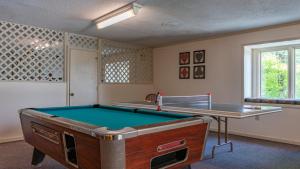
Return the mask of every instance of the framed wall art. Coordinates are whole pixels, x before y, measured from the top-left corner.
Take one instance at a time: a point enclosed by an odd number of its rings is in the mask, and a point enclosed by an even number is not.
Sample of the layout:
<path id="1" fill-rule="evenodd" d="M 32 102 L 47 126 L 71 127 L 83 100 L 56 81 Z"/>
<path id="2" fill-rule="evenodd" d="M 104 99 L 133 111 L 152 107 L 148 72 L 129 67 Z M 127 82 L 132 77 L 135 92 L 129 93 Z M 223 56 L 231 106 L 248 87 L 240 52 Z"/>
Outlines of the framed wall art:
<path id="1" fill-rule="evenodd" d="M 183 52 L 179 53 L 179 65 L 186 65 L 190 64 L 190 52 Z"/>
<path id="2" fill-rule="evenodd" d="M 196 64 L 205 63 L 205 50 L 197 50 L 199 51 L 194 51 L 193 54 L 193 63 Z"/>
<path id="3" fill-rule="evenodd" d="M 190 67 L 188 66 L 182 66 L 180 67 L 179 68 L 179 79 L 189 79 L 190 77 Z"/>
<path id="4" fill-rule="evenodd" d="M 200 65 L 198 66 L 194 66 L 193 73 L 193 78 L 196 79 L 205 79 L 205 65 Z"/>

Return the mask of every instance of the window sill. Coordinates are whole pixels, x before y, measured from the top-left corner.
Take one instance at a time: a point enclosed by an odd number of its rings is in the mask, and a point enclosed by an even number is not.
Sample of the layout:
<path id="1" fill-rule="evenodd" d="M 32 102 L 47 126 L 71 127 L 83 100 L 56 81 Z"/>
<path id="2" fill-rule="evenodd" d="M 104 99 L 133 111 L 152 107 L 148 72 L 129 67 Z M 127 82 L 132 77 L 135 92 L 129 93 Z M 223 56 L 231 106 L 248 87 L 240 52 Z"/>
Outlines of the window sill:
<path id="1" fill-rule="evenodd" d="M 300 100 L 298 99 L 273 99 L 257 98 L 245 98 L 244 101 L 245 103 L 249 103 L 265 105 L 269 105 L 280 106 L 286 108 L 299 108 L 300 110 Z"/>

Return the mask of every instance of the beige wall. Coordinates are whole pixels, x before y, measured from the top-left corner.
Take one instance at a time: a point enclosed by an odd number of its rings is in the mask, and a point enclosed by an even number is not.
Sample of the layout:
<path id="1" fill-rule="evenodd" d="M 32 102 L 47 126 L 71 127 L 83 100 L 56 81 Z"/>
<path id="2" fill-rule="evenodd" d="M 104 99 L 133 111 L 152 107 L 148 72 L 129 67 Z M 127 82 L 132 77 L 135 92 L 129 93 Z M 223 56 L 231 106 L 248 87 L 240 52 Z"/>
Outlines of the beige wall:
<path id="1" fill-rule="evenodd" d="M 153 85 L 151 84 L 100 84 L 99 90 L 99 94 L 100 98 L 99 97 L 100 104 L 112 104 L 120 102 L 143 100 L 144 100 L 145 96 L 150 93 L 153 93 L 154 89 Z"/>
<path id="2" fill-rule="evenodd" d="M 19 118 L 18 110 L 23 108 L 34 107 L 62 106 L 66 105 L 66 83 L 49 83 L 15 82 L 1 82 L 0 85 L 0 121 L 0 143 L 3 142 L 13 141 L 17 140 L 22 139 L 22 132 L 20 123 Z"/>
<path id="3" fill-rule="evenodd" d="M 243 99 L 243 49 L 243 45 L 257 43 L 272 41 L 277 41 L 289 39 L 300 39 L 300 25 L 293 25 L 283 27 L 236 35 L 207 40 L 193 42 L 158 48 L 154 49 L 154 85 L 156 90 L 161 90 L 167 95 L 184 95 L 201 94 L 211 92 L 212 96 L 214 102 L 234 104 L 242 103 Z M 300 134 L 296 134 L 300 129 L 300 125 L 296 119 L 300 120 L 300 109 L 289 109 L 285 108 L 283 112 L 270 115 L 262 116 L 258 122 L 252 118 L 241 120 L 234 120 L 230 119 L 230 126 L 229 128 L 232 133 L 256 137 L 276 140 L 300 145 Z M 196 80 L 192 79 L 186 80 L 182 80 L 178 79 L 178 75 L 179 67 L 178 62 L 179 52 L 190 51 L 191 55 L 194 50 L 206 49 L 206 80 Z"/>

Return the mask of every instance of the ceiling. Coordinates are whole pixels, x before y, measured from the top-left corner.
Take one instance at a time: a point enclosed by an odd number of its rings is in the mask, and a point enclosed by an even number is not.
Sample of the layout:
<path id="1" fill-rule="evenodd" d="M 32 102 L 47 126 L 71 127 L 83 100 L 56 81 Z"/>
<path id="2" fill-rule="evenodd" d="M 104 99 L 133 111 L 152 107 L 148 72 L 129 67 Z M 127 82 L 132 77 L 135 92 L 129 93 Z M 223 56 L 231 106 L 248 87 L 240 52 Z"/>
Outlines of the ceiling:
<path id="1" fill-rule="evenodd" d="M 93 20 L 104 14 L 133 1 L 131 0 L 0 0 L 0 20 L 8 21 L 23 24 L 31 25 L 64 31 L 96 36 L 103 38 L 124 42 L 155 47 L 198 39 L 221 35 L 222 34 L 254 29 L 269 26 L 300 21 L 300 12 L 299 8 L 300 4 L 300 0 L 138 0 L 137 2 L 144 6 L 137 16 L 103 29 L 97 30 Z"/>

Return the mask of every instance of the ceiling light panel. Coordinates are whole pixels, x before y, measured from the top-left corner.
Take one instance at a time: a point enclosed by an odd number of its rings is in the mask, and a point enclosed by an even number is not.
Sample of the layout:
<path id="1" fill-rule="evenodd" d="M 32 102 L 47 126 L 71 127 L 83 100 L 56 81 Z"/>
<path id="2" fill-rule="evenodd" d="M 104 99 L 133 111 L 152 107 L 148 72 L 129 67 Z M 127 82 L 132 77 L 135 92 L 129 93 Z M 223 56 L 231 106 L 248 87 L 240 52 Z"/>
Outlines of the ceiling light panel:
<path id="1" fill-rule="evenodd" d="M 100 17 L 95 21 L 98 29 L 101 29 L 117 23 L 125 20 L 135 16 L 137 15 L 141 8 L 141 5 L 140 5 L 136 3 L 131 3 L 127 5 L 126 5 L 111 12 L 107 14 Z"/>

